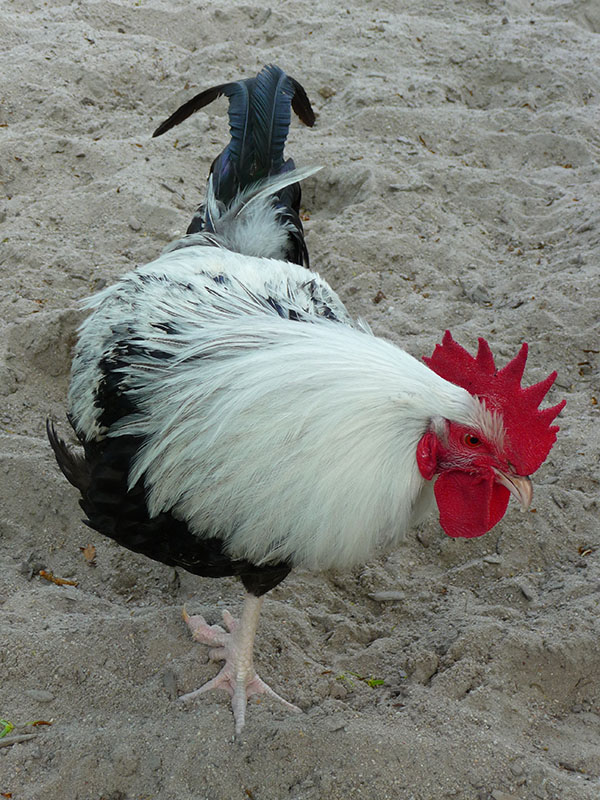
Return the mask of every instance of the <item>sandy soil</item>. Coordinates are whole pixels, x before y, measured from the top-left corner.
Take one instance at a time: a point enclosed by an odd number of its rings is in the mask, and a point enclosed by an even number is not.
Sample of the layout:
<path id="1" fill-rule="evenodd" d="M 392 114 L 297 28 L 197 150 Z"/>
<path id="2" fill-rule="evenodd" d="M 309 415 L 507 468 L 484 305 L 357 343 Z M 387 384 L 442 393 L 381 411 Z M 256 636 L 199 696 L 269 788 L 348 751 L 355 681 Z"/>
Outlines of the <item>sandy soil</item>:
<path id="1" fill-rule="evenodd" d="M 3 77 L 0 93 L 0 307 L 0 716 L 16 725 L 0 745 L 0 796 L 23 800 L 314 800 L 321 799 L 591 800 L 600 796 L 599 698 L 599 486 L 600 8 L 596 0 L 382 0 L 376 3 L 286 0 L 270 7 L 232 0 L 209 4 L 162 0 L 5 0 L 0 7 Z M 525 339 L 531 346 L 528 381 L 560 371 L 551 401 L 567 397 L 558 443 L 536 477 L 534 510 L 523 516 L 513 507 L 494 531 L 477 541 L 450 541 L 433 519 L 395 552 L 382 555 L 351 574 L 294 573 L 266 601 L 255 652 L 262 676 L 305 711 L 293 716 L 268 701 L 251 705 L 243 741 L 232 743 L 233 724 L 226 695 L 211 694 L 183 711 L 174 698 L 216 674 L 203 649 L 191 641 L 181 620 L 182 603 L 216 621 L 223 606 L 239 611 L 241 588 L 234 580 L 201 580 L 130 554 L 82 525 L 75 493 L 55 467 L 43 430 L 46 414 L 62 418 L 80 299 L 156 254 L 186 224 L 201 195 L 209 164 L 226 139 L 226 103 L 216 104 L 161 140 L 149 138 L 156 124 L 200 88 L 256 72 L 273 61 L 304 83 L 319 115 L 313 131 L 294 123 L 288 150 L 300 165 L 323 164 L 325 169 L 306 183 L 307 239 L 314 266 L 334 285 L 353 313 L 365 316 L 375 330 L 417 355 L 430 353 L 446 327 L 472 349 L 483 334 L 503 364 Z M 79 585 L 60 587 L 38 576 L 42 568 Z M 90 543 L 97 549 L 93 563 L 80 550 Z M 11 745 L 11 736 L 36 735 Z"/>

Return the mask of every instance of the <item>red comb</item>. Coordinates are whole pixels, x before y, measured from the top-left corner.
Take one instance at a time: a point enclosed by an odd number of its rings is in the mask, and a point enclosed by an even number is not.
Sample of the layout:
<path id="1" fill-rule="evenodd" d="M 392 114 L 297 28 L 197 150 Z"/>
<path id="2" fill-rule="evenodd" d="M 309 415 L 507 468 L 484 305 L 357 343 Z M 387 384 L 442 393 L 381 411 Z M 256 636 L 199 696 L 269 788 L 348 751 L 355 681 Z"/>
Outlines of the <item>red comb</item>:
<path id="1" fill-rule="evenodd" d="M 485 401 L 487 408 L 501 415 L 506 433 L 503 451 L 519 475 L 529 475 L 536 471 L 546 458 L 555 440 L 559 427 L 550 425 L 566 403 L 564 399 L 556 405 L 542 410 L 538 408 L 557 376 L 556 372 L 551 373 L 547 378 L 532 386 L 523 388 L 521 382 L 527 358 L 528 346 L 524 343 L 517 355 L 500 370 L 496 369 L 493 355 L 487 342 L 480 337 L 477 355 L 473 356 L 453 339 L 450 332 L 446 331 L 441 344 L 436 345 L 433 355 L 423 359 L 427 366 L 443 378 Z"/>

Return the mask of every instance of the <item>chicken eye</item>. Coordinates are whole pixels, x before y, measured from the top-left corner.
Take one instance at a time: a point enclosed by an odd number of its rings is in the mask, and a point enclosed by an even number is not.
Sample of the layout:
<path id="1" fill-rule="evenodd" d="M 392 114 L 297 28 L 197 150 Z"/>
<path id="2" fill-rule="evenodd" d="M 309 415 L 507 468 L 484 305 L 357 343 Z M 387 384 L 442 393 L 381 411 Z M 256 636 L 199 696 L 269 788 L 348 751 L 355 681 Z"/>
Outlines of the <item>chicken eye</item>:
<path id="1" fill-rule="evenodd" d="M 464 434 L 464 443 L 469 447 L 474 448 L 480 446 L 481 442 L 480 438 L 475 435 L 471 433 Z"/>

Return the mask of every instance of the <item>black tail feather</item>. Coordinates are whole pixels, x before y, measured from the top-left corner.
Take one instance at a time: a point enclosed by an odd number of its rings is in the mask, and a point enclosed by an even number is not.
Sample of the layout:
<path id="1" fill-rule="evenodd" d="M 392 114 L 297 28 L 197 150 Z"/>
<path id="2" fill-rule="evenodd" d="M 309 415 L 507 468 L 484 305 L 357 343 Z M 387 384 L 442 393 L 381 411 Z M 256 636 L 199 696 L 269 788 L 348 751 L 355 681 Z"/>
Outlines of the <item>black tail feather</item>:
<path id="1" fill-rule="evenodd" d="M 256 82 L 257 78 L 243 80 L 221 84 L 202 91 L 187 101 L 157 127 L 151 136 L 157 137 L 184 121 L 194 113 L 208 105 L 220 96 L 224 95 L 231 98 L 240 87 L 245 84 L 251 86 Z M 315 122 L 315 115 L 307 95 L 302 85 L 290 76 L 286 76 L 293 90 L 290 94 L 292 108 L 301 121 L 308 127 L 312 127 Z M 273 69 L 283 73 L 279 68 L 269 65 L 259 75 L 266 70 Z"/>
<path id="2" fill-rule="evenodd" d="M 222 84 L 200 92 L 180 107 L 154 131 L 153 136 L 161 135 L 222 95 L 229 97 L 230 142 L 211 164 L 212 186 L 215 199 L 226 208 L 247 188 L 265 179 L 294 169 L 294 161 L 283 157 L 293 109 L 303 123 L 310 127 L 315 124 L 315 116 L 306 92 L 301 85 L 275 65 L 267 65 L 256 77 Z M 296 183 L 273 194 L 274 202 L 280 222 L 289 232 L 290 243 L 286 255 L 289 260 L 308 265 L 308 258 L 299 213 L 301 197 L 300 186 Z M 201 206 L 187 230 L 188 234 L 205 231 L 214 232 L 214 227 L 207 216 L 205 207 Z"/>
<path id="3" fill-rule="evenodd" d="M 284 166 L 284 147 L 289 129 L 292 108 L 303 123 L 310 127 L 314 126 L 315 116 L 306 92 L 301 85 L 275 65 L 269 65 L 264 67 L 256 77 L 222 84 L 202 91 L 184 104 L 156 128 L 152 137 L 160 136 L 221 96 L 229 97 L 229 119 L 231 140 L 211 166 L 215 196 L 218 200 L 227 204 L 240 192 L 248 186 L 269 176 L 279 174 Z"/>
<path id="4" fill-rule="evenodd" d="M 302 122 L 309 127 L 313 127 L 316 119 L 309 99 L 302 85 L 293 78 L 288 76 L 294 90 L 291 103 L 293 110 Z"/>
<path id="5" fill-rule="evenodd" d="M 47 417 L 46 424 L 47 436 L 55 456 L 58 465 L 67 480 L 83 494 L 87 493 L 90 485 L 90 468 L 85 458 L 83 453 L 77 453 L 63 440 L 59 436 L 56 431 L 53 421 Z"/>
<path id="6" fill-rule="evenodd" d="M 256 177 L 260 178 L 279 173 L 282 169 L 284 160 L 283 153 L 291 119 L 291 98 L 293 94 L 293 88 L 287 75 L 277 68 L 271 66 L 263 69 L 257 76 L 253 85 L 252 98 L 253 126 L 253 148 L 255 159 L 253 170 Z"/>
<path id="7" fill-rule="evenodd" d="M 158 137 L 185 120 L 194 113 L 209 104 L 222 95 L 227 93 L 227 88 L 234 86 L 231 83 L 223 84 L 204 90 L 190 99 L 180 107 L 167 119 L 162 122 L 155 130 L 151 136 Z"/>
<path id="8" fill-rule="evenodd" d="M 151 136 L 158 137 L 177 125 L 184 121 L 194 113 L 208 105 L 219 97 L 224 95 L 230 98 L 238 92 L 242 91 L 245 84 L 252 83 L 255 79 L 251 79 L 243 80 L 221 84 L 202 91 L 193 97 L 181 106 L 167 119 L 162 122 L 155 130 Z"/>

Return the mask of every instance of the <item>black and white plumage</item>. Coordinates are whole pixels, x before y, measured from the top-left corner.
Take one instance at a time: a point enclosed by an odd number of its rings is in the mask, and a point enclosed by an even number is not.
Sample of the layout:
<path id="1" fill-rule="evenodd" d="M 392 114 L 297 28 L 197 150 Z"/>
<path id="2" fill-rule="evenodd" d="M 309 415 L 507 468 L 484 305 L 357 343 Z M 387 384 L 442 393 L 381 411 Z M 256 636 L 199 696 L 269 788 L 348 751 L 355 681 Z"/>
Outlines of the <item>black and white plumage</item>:
<path id="1" fill-rule="evenodd" d="M 185 614 L 195 639 L 211 646 L 213 658 L 226 660 L 218 676 L 186 699 L 212 688 L 226 688 L 232 696 L 237 733 L 243 729 L 247 696 L 262 692 L 281 699 L 253 672 L 252 649 L 262 597 L 297 566 L 319 569 L 350 567 L 365 561 L 379 544 L 393 544 L 433 506 L 433 474 L 449 469 L 451 476 L 475 469 L 452 437 L 490 440 L 503 441 L 502 419 L 485 402 L 393 345 L 372 335 L 366 325 L 352 320 L 337 295 L 320 276 L 301 265 L 308 260 L 299 215 L 300 190 L 296 182 L 314 170 L 295 170 L 282 154 L 292 108 L 300 106 L 306 123 L 314 118 L 304 91 L 276 67 L 267 67 L 253 80 L 221 85 L 198 95 L 158 129 L 161 133 L 222 93 L 230 97 L 231 142 L 212 165 L 205 205 L 199 210 L 188 234 L 168 247 L 158 259 L 129 273 L 85 303 L 91 313 L 81 327 L 73 364 L 68 416 L 83 448 L 83 455 L 73 452 L 48 424 L 49 439 L 64 475 L 79 489 L 88 524 L 128 548 L 202 576 L 238 575 L 248 591 L 240 624 L 225 614 L 226 630 Z M 485 473 L 526 503 L 530 497 L 529 480 L 513 474 L 499 459 Z M 494 521 L 468 522 L 477 532 L 448 532 L 452 535 L 481 535 L 502 515 L 494 483 Z M 449 509 L 450 528 L 466 505 L 462 500 Z"/>

